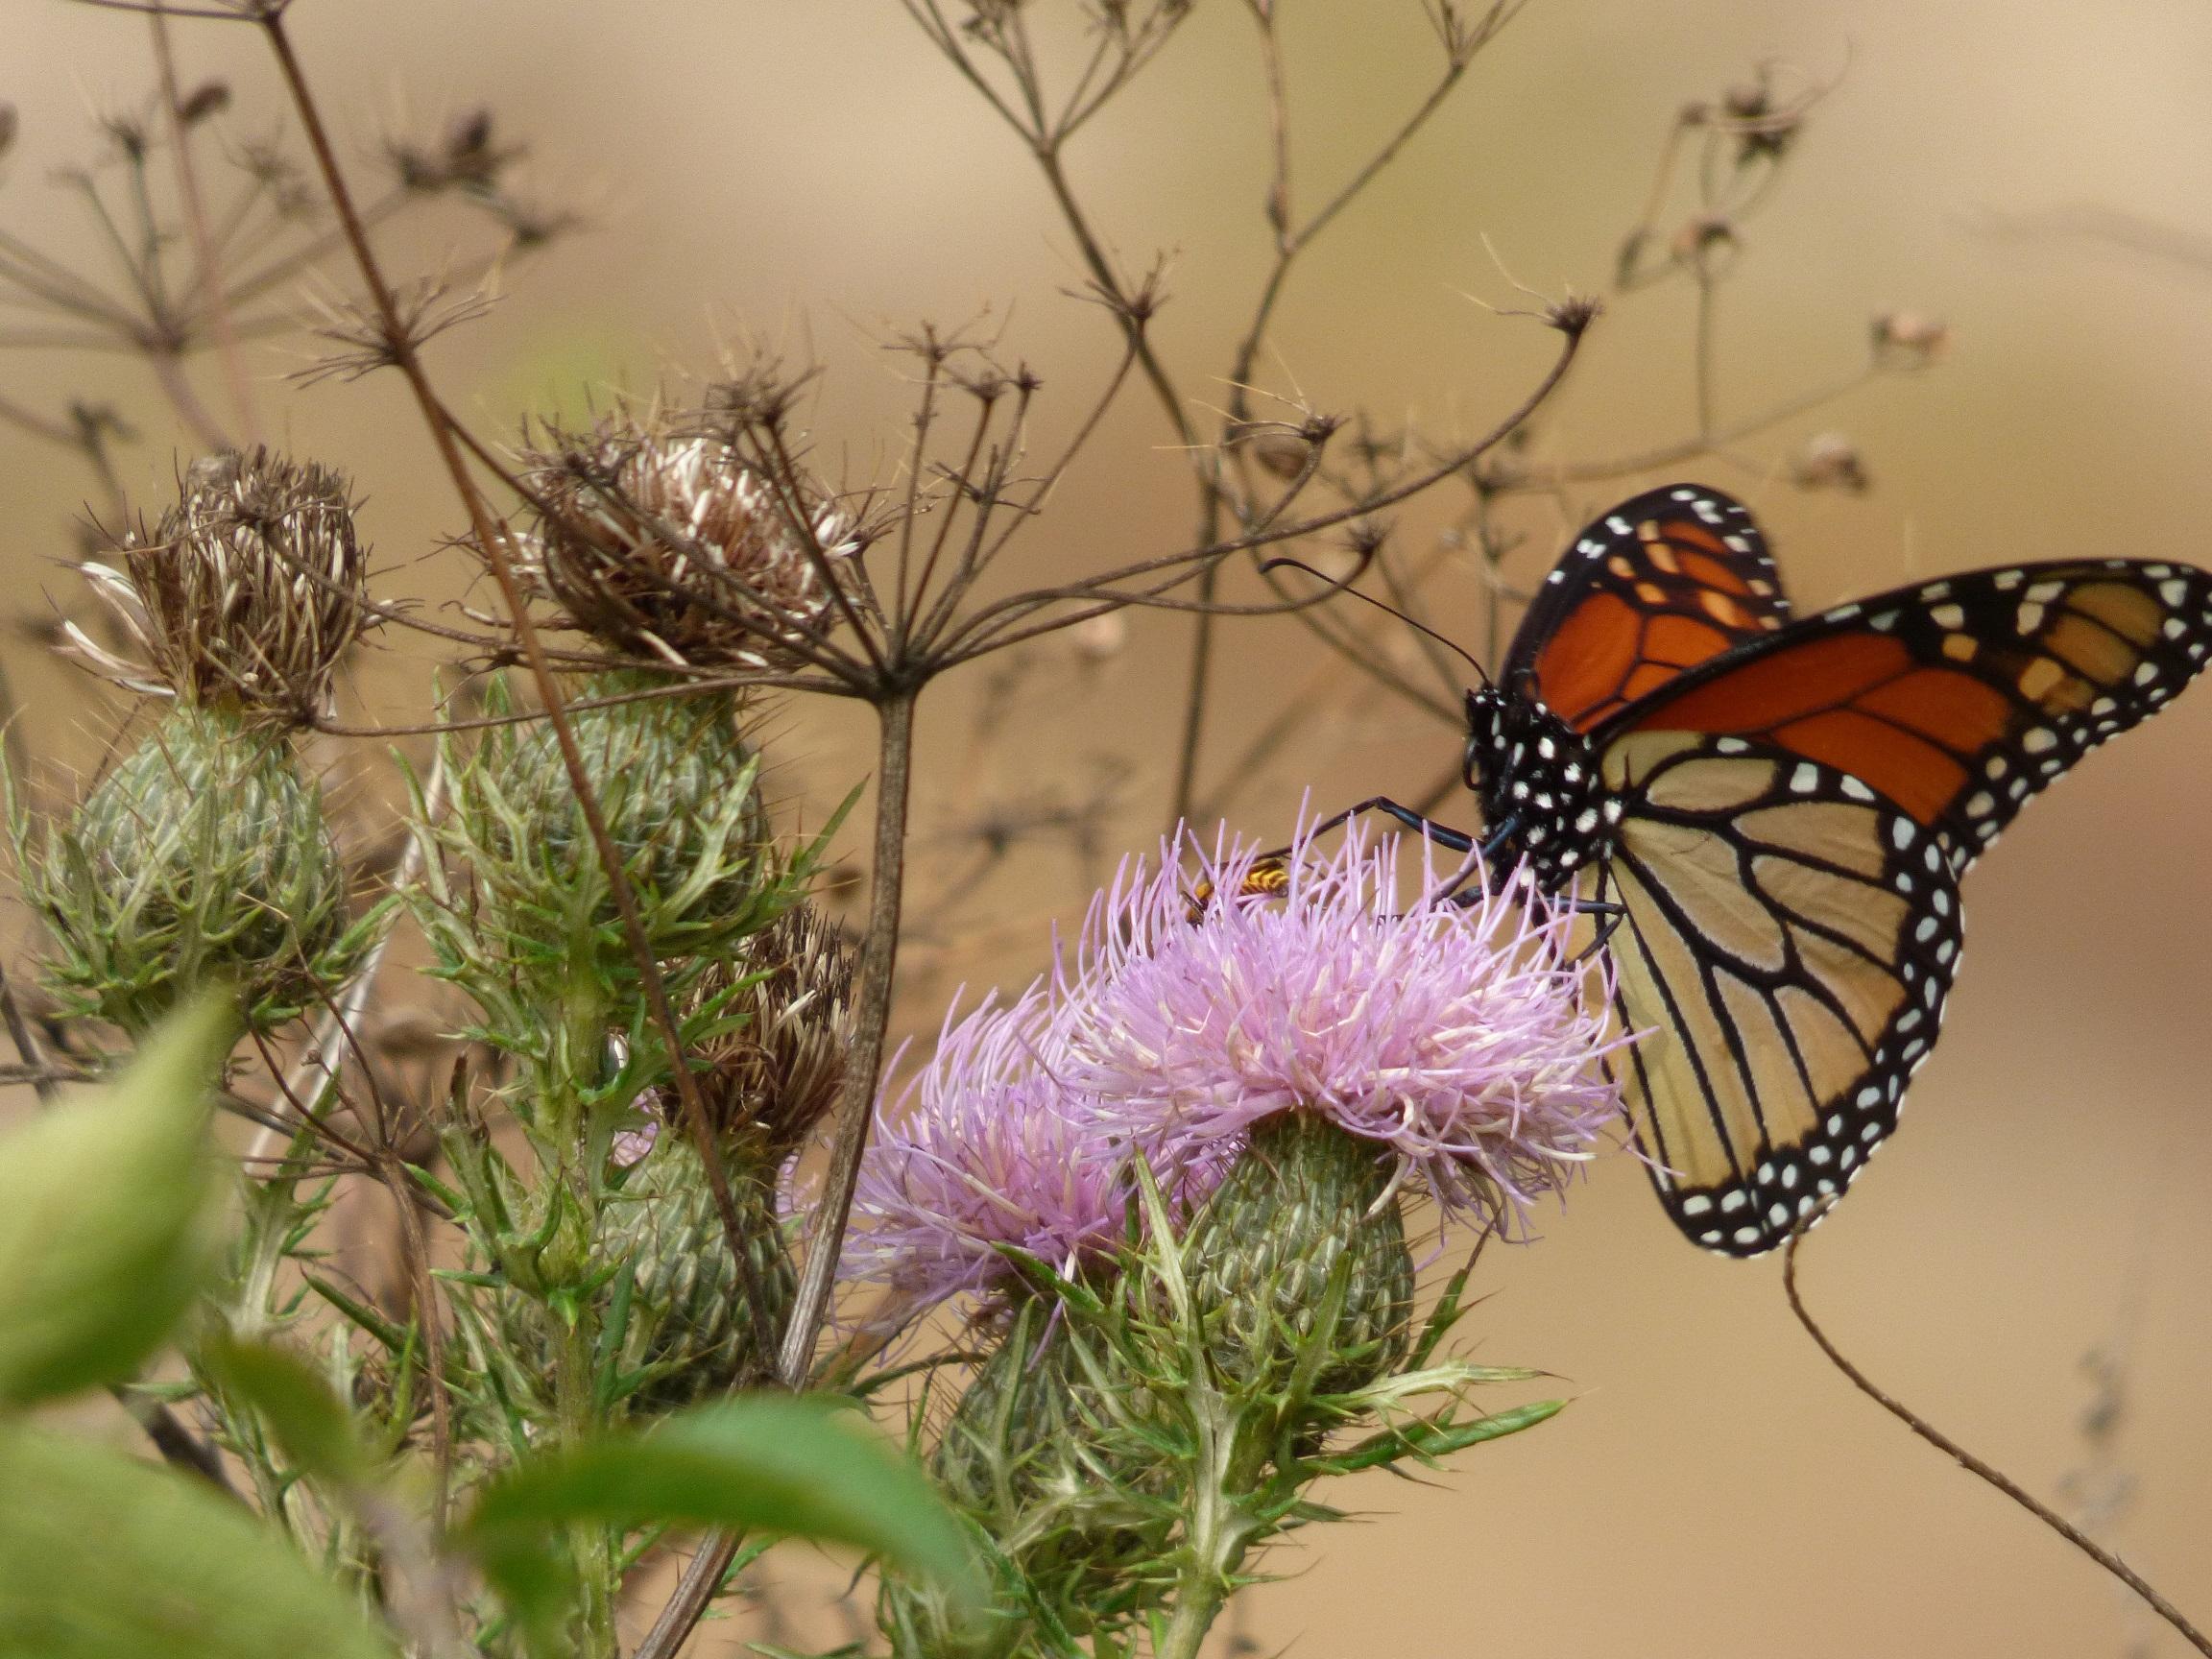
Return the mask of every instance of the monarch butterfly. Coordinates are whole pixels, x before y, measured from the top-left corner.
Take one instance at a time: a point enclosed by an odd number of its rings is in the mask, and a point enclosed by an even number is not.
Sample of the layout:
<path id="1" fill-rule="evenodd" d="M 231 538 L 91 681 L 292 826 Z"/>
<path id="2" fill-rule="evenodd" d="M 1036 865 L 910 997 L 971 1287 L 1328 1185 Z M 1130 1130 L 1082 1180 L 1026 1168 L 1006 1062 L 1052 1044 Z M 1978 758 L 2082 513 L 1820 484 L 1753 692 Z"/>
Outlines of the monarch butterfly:
<path id="1" fill-rule="evenodd" d="M 1676 483 L 1627 500 L 1584 529 L 1542 585 L 1509 648 L 1497 683 L 1467 692 L 1464 781 L 1479 799 L 1492 868 L 1524 867 L 1539 885 L 1602 914 L 1618 1020 L 1645 1035 L 1615 1061 L 1630 1121 L 1666 1211 L 1694 1242 L 1733 1256 L 1763 1254 L 1834 1203 L 1894 1126 L 1905 1087 L 1933 1046 L 1960 948 L 1958 878 L 2026 802 L 2100 743 L 2161 709 L 2212 655 L 2212 574 L 2178 563 L 2082 560 L 1965 572 L 1796 618 L 1747 509 L 1718 491 Z M 1382 809 L 1465 851 L 1474 841 L 1381 797 L 1350 810 Z"/>

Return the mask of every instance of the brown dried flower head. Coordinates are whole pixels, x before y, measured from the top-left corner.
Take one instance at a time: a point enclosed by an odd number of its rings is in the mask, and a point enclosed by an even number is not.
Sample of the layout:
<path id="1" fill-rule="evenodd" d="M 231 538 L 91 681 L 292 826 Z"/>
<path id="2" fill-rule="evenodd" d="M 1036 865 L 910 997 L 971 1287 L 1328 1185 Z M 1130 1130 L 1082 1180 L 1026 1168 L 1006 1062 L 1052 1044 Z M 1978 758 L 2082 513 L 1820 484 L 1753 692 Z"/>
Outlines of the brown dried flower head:
<path id="1" fill-rule="evenodd" d="M 788 475 L 772 480 L 742 458 L 728 440 L 704 422 L 640 421 L 627 414 L 604 419 L 589 433 L 551 432 L 551 444 L 523 456 L 540 509 L 529 558 L 530 575 L 565 609 L 566 623 L 617 650 L 696 668 L 777 667 L 805 661 L 805 645 L 831 627 L 835 589 L 860 544 L 850 522 L 820 491 Z"/>
<path id="2" fill-rule="evenodd" d="M 730 1012 L 745 1016 L 745 1024 L 700 1053 L 702 1094 L 725 1142 L 763 1166 L 775 1168 L 802 1148 L 837 1098 L 853 1036 L 851 1010 L 852 960 L 835 926 L 811 904 L 801 904 L 749 942 L 744 954 L 711 972 L 701 988 L 702 997 L 728 993 L 732 984 L 748 978 L 728 1003 Z"/>
<path id="3" fill-rule="evenodd" d="M 123 567 L 94 561 L 81 567 L 97 593 L 112 606 L 145 661 L 132 662 L 103 648 L 74 623 L 64 625 L 71 646 L 98 667 L 132 688 L 197 706 L 228 709 L 251 720 L 305 725 L 327 708 L 331 681 L 349 648 L 372 623 L 365 589 L 367 553 L 358 541 L 346 479 L 333 469 L 288 460 L 259 447 L 250 455 L 225 451 L 193 463 L 181 480 L 179 505 L 164 512 L 151 535 L 142 524 L 108 542 Z"/>

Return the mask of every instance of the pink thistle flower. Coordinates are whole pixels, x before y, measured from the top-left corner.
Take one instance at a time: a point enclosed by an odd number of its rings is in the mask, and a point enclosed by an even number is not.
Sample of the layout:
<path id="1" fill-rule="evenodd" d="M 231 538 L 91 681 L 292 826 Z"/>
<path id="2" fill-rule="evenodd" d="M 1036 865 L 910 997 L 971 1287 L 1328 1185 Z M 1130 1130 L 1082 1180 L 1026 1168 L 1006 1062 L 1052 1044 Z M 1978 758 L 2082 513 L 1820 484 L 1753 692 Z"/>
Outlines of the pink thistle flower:
<path id="1" fill-rule="evenodd" d="M 1234 843 L 1197 860 L 1210 902 L 1193 919 L 1192 885 L 1167 842 L 1157 870 L 1127 863 L 1091 907 L 1073 969 L 1054 981 L 1064 1079 L 1166 1168 L 1221 1164 L 1254 1125 L 1279 1113 L 1311 1112 L 1396 1155 L 1398 1179 L 1417 1178 L 1450 1214 L 1484 1224 L 1513 1222 L 1540 1192 L 1560 1190 L 1620 1118 L 1621 1095 L 1599 1063 L 1607 1049 L 1601 973 L 1571 963 L 1571 910 L 1521 881 L 1490 894 L 1478 868 L 1461 902 L 1443 898 L 1430 859 L 1426 891 L 1401 905 L 1397 839 L 1376 844 L 1355 824 L 1331 854 L 1300 836 L 1280 896 L 1240 896 L 1258 854 Z"/>
<path id="2" fill-rule="evenodd" d="M 932 1057 L 895 1096 L 878 1101 L 878 1124 L 859 1175 L 842 1274 L 890 1286 L 902 1317 L 960 1293 L 988 1298 L 1015 1287 L 1020 1274 L 998 1247 L 1015 1245 L 1069 1277 L 1113 1251 L 1122 1235 L 1131 1189 L 1127 1135 L 1070 1096 L 1060 1080 L 1051 1008 L 1040 984 L 1009 1005 L 989 998 L 963 1018 L 950 1010 Z"/>

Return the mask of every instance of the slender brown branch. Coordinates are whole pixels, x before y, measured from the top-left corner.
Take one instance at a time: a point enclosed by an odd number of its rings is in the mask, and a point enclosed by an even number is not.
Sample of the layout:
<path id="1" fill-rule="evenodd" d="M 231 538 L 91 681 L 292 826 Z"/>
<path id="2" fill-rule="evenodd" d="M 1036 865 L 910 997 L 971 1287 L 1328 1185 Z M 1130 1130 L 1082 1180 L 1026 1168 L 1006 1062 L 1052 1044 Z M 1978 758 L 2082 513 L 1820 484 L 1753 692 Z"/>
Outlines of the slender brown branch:
<path id="1" fill-rule="evenodd" d="M 1513 411 L 1480 438 L 1372 495 L 1301 520 L 1127 565 L 1096 576 L 1091 585 L 1103 589 L 1164 572 L 1174 572 L 1159 590 L 1187 579 L 1200 567 L 1215 564 L 1232 553 L 1296 539 L 1347 524 L 1416 495 L 1468 466 L 1527 421 L 1560 384 L 1576 354 L 1586 326 L 1561 325 L 1563 348 L 1538 384 Z M 1094 607 L 1011 633 L 1014 626 L 1042 608 L 1064 599 L 1060 591 L 1018 594 L 977 610 L 953 634 L 961 660 L 1080 621 L 1099 613 Z"/>
<path id="2" fill-rule="evenodd" d="M 2153 1587 L 2121 1560 L 1995 1467 L 1972 1454 L 1873 1382 L 1839 1349 L 1810 1313 L 1800 1294 L 1796 1280 L 1797 1253 L 1805 1234 L 1793 1234 L 1784 1247 L 1784 1289 L 1793 1314 L 1829 1360 L 1860 1391 L 1907 1426 L 1911 1431 L 2002 1493 L 2124 1584 L 2202 1655 L 2212 1656 L 2212 1643 Z"/>
<path id="3" fill-rule="evenodd" d="M 163 107 L 170 128 L 180 196 L 197 267 L 191 281 L 205 288 L 205 314 L 245 443 L 254 443 L 258 436 L 256 418 L 235 322 L 219 277 L 219 259 L 204 210 L 198 174 L 191 156 L 189 129 L 184 119 L 170 29 L 165 10 L 158 10 L 149 18 Z"/>

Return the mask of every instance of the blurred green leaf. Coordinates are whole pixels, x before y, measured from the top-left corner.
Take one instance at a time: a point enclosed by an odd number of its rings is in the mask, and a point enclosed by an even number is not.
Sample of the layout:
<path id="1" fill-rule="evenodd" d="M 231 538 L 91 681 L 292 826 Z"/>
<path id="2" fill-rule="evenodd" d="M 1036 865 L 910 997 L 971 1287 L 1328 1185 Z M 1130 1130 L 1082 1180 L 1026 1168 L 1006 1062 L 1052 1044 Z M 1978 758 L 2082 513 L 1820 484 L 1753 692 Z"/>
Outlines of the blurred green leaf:
<path id="1" fill-rule="evenodd" d="M 0 1138 L 0 1403 L 23 1403 L 127 1378 L 162 1343 L 204 1284 L 216 1260 L 222 1190 L 206 1132 L 217 1075 L 237 1031 L 231 998 L 206 993 L 164 1022 L 120 1076 L 36 1117 Z"/>
<path id="2" fill-rule="evenodd" d="M 38 1659 L 392 1659 L 395 1647 L 366 1625 L 347 1597 L 318 1576 L 282 1538 L 214 1489 L 95 1445 L 0 1425 L 0 1653 Z"/>
<path id="3" fill-rule="evenodd" d="M 279 1448 L 301 1472 L 344 1485 L 354 1485 L 368 1475 L 370 1460 L 349 1413 L 320 1374 L 296 1352 L 265 1342 L 243 1342 L 223 1334 L 203 1343 L 198 1354 L 202 1364 L 221 1388 L 261 1414 Z"/>
<path id="4" fill-rule="evenodd" d="M 760 1395 L 716 1402 L 670 1416 L 645 1431 L 611 1434 L 531 1460 L 488 1487 L 460 1537 L 508 1594 L 525 1605 L 551 1594 L 560 1571 L 547 1551 L 551 1531 L 567 1522 L 589 1521 L 620 1526 L 663 1522 L 713 1525 L 844 1544 L 882 1556 L 895 1567 L 930 1577 L 963 1602 L 981 1596 L 962 1527 L 916 1464 L 864 1427 L 855 1415 L 817 1399 Z"/>

